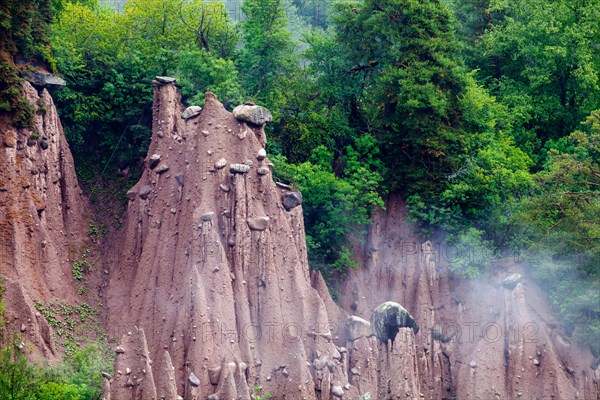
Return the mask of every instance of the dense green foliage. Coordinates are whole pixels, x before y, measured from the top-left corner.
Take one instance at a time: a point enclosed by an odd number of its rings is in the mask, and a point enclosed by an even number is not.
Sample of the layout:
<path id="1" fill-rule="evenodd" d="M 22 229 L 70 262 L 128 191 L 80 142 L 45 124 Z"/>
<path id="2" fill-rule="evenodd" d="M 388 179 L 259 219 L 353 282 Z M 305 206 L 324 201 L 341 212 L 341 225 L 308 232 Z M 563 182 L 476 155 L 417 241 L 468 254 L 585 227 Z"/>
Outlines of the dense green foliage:
<path id="1" fill-rule="evenodd" d="M 340 3 L 335 20 L 338 40 L 348 54 L 353 66 L 349 71 L 364 78 L 361 99 L 361 110 L 369 130 L 377 135 L 390 173 L 387 180 L 392 187 L 406 190 L 431 192 L 443 176 L 454 168 L 464 140 L 459 124 L 461 112 L 458 102 L 459 97 L 464 91 L 464 74 L 456 60 L 457 43 L 453 33 L 448 10 L 434 1 L 388 0 L 384 2 L 368 0 L 359 2 Z"/>
<path id="2" fill-rule="evenodd" d="M 75 154 L 80 167 L 98 171 L 96 164 L 115 166 L 134 166 L 145 156 L 150 134 L 152 89 L 149 83 L 156 75 L 173 75 L 179 77 L 185 95 L 194 96 L 207 90 L 215 91 L 226 103 L 240 101 L 241 97 L 235 67 L 230 57 L 237 42 L 236 30 L 229 24 L 222 3 L 183 2 L 173 0 L 150 1 L 129 1 L 121 15 L 109 9 L 81 4 L 62 3 L 62 10 L 56 17 L 52 42 L 59 69 L 68 83 L 68 87 L 57 94 L 56 99 L 68 138 L 75 147 Z M 192 97 L 193 101 L 199 102 L 199 97 Z"/>
<path id="3" fill-rule="evenodd" d="M 50 0 L 5 0 L 0 5 L 0 116 L 8 116 L 13 125 L 20 128 L 31 127 L 33 122 L 34 108 L 25 100 L 18 73 L 23 72 L 14 64 L 26 62 L 48 67 L 54 67 L 54 61 L 50 54 L 49 35 L 49 27 L 52 17 Z M 26 66 L 21 68 L 25 72 Z"/>
<path id="4" fill-rule="evenodd" d="M 95 345 L 90 345 L 65 358 L 61 364 L 54 366 L 38 366 L 29 362 L 23 352 L 24 345 L 15 337 L 12 344 L 0 350 L 0 398 L 8 400 L 92 400 L 100 398 L 102 393 L 102 371 L 108 371 L 111 367 L 110 360 L 102 349 Z"/>
<path id="5" fill-rule="evenodd" d="M 407 200 L 410 216 L 422 226 L 424 233 L 443 230 L 446 240 L 458 249 L 450 270 L 472 278 L 485 274 L 493 260 L 509 252 L 519 254 L 549 294 L 569 334 L 591 345 L 599 331 L 599 184 L 598 145 L 600 97 L 600 9 L 594 0 L 392 0 L 332 1 L 246 0 L 233 23 L 221 3 L 198 0 L 132 0 L 119 15 L 93 1 L 54 0 L 50 55 L 47 25 L 52 20 L 48 1 L 32 0 L 19 3 L 10 0 L 0 7 L 1 37 L 19 45 L 3 46 L 2 57 L 15 57 L 18 47 L 22 56 L 55 65 L 69 85 L 55 97 L 67 135 L 74 149 L 80 176 L 88 180 L 128 166 L 134 171 L 145 153 L 150 135 L 152 80 L 156 75 L 176 76 L 187 104 L 202 104 L 204 91 L 212 90 L 229 109 L 248 98 L 273 110 L 274 122 L 267 127 L 269 156 L 275 163 L 275 177 L 302 190 L 310 265 L 333 279 L 352 265 L 351 241 L 360 241 L 375 209 L 384 206 L 385 193 L 400 192 Z M 14 64 L 1 63 L 2 73 L 0 111 L 10 112 L 17 124 L 27 125 L 32 113 L 19 103 L 18 72 Z M 15 29 L 16 17 L 26 22 Z"/>
<path id="6" fill-rule="evenodd" d="M 600 104 L 600 54 L 598 50 L 600 9 L 596 0 L 518 0 L 512 1 L 490 0 L 473 0 L 453 1 L 467 47 L 469 67 L 479 69 L 478 76 L 510 111 L 509 117 L 514 125 L 512 133 L 518 143 L 541 167 L 544 153 L 540 151 L 547 143 L 569 135 L 586 116 Z"/>

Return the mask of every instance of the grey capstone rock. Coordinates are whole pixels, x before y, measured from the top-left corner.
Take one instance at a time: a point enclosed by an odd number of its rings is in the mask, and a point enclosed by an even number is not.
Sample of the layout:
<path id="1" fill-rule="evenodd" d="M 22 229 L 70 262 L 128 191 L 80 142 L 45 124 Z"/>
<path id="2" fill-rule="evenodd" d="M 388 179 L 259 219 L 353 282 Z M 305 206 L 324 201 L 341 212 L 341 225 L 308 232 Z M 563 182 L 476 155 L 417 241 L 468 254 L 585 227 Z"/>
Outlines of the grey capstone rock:
<path id="1" fill-rule="evenodd" d="M 46 74 L 39 72 L 30 72 L 25 74 L 24 73 L 24 78 L 34 86 L 38 88 L 41 88 L 45 87 L 49 89 L 57 89 L 62 88 L 66 86 L 66 82 L 62 78 L 55 76 L 51 74 Z"/>
<path id="2" fill-rule="evenodd" d="M 152 169 L 156 167 L 159 163 L 161 158 L 161 155 L 157 154 L 153 154 L 150 158 L 149 163 L 149 168 Z"/>
<path id="3" fill-rule="evenodd" d="M 289 211 L 290 210 L 302 204 L 303 199 L 302 196 L 301 192 L 297 191 L 295 192 L 287 191 L 289 192 L 284 192 L 282 195 L 282 203 L 285 209 Z"/>
<path id="4" fill-rule="evenodd" d="M 502 286 L 506 288 L 511 289 L 515 288 L 518 283 L 522 280 L 522 276 L 518 273 L 513 273 L 505 278 L 502 283 Z"/>
<path id="5" fill-rule="evenodd" d="M 172 77 L 160 76 L 156 76 L 155 79 L 157 81 L 160 83 L 166 84 L 171 83 L 175 83 L 177 79 Z"/>
<path id="6" fill-rule="evenodd" d="M 263 148 L 262 148 L 258 151 L 256 159 L 260 161 L 264 159 L 265 159 L 267 154 L 266 155 L 266 150 Z"/>
<path id="7" fill-rule="evenodd" d="M 381 304 L 374 310 L 371 319 L 371 326 L 376 337 L 382 342 L 387 344 L 388 340 L 393 342 L 400 328 L 407 327 L 412 328 L 415 334 L 419 332 L 419 326 L 409 312 L 399 304 L 394 302 L 389 301 Z"/>
<path id="8" fill-rule="evenodd" d="M 261 106 L 255 105 L 238 105 L 233 111 L 233 116 L 239 120 L 245 121 L 257 125 L 264 125 L 264 124 L 272 121 L 272 115 L 269 110 Z"/>
<path id="9" fill-rule="evenodd" d="M 200 115 L 201 111 L 202 111 L 202 107 L 198 106 L 191 106 L 186 108 L 184 112 L 182 114 L 182 118 L 186 120 L 194 117 Z"/>
<path id="10" fill-rule="evenodd" d="M 231 164 L 230 167 L 230 172 L 235 173 L 243 174 L 248 172 L 251 168 L 251 167 L 245 164 Z"/>

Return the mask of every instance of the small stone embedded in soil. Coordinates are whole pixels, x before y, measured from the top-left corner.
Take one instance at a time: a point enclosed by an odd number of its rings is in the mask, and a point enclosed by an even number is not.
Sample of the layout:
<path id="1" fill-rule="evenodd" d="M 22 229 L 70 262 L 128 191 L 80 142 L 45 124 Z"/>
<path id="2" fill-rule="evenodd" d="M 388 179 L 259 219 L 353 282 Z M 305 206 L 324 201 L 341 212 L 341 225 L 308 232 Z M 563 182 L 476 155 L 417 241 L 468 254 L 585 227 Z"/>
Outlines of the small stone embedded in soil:
<path id="1" fill-rule="evenodd" d="M 537 359 L 533 359 L 533 364 L 537 366 L 541 365 L 540 364 L 540 361 L 536 358 Z"/>
<path id="2" fill-rule="evenodd" d="M 136 197 L 138 193 L 132 188 L 126 194 L 126 198 L 129 200 L 134 200 Z"/>
<path id="3" fill-rule="evenodd" d="M 344 393 L 343 388 L 340 386 L 333 386 L 331 390 L 331 394 L 336 397 L 340 398 L 343 397 Z"/>
<path id="4" fill-rule="evenodd" d="M 158 174 L 162 174 L 169 170 L 169 166 L 164 164 L 157 169 L 157 172 Z"/>
<path id="5" fill-rule="evenodd" d="M 471 368 L 475 368 L 477 367 L 477 363 L 473 360 L 472 359 L 470 363 L 469 364 L 469 365 Z"/>
<path id="6" fill-rule="evenodd" d="M 197 387 L 200 385 L 200 381 L 198 377 L 193 373 L 195 372 L 191 372 L 188 378 L 192 386 Z"/>
<path id="7" fill-rule="evenodd" d="M 184 185 L 184 174 L 180 173 L 175 176 L 176 181 L 182 186 Z"/>
<path id="8" fill-rule="evenodd" d="M 257 217 L 248 219 L 247 222 L 250 229 L 258 231 L 262 231 L 267 229 L 269 224 L 270 218 L 266 216 L 261 216 L 263 217 Z"/>
<path id="9" fill-rule="evenodd" d="M 225 192 L 229 192 L 231 190 L 229 186 L 224 184 L 220 184 L 220 188 Z"/>
<path id="10" fill-rule="evenodd" d="M 176 208 L 171 208 L 171 210 L 170 210 L 172 214 L 175 214 L 177 212 Z"/>
<path id="11" fill-rule="evenodd" d="M 261 175 L 266 175 L 270 173 L 270 172 L 269 168 L 265 167 L 259 167 L 257 171 L 258 174 Z"/>
<path id="12" fill-rule="evenodd" d="M 117 347 L 116 347 L 114 351 L 116 352 L 114 353 L 120 354 L 125 353 L 125 351 L 123 347 L 119 346 Z"/>
<path id="13" fill-rule="evenodd" d="M 7 135 L 4 139 L 4 141 L 3 142 L 6 147 L 10 148 L 14 148 L 16 144 L 16 140 L 11 136 Z"/>
<path id="14" fill-rule="evenodd" d="M 148 198 L 148 197 L 152 191 L 151 186 L 147 185 L 144 185 L 140 190 L 139 194 L 140 198 L 144 199 L 144 200 Z"/>
<path id="15" fill-rule="evenodd" d="M 203 130 L 201 131 L 203 135 L 204 137 L 205 135 L 205 137 L 209 135 L 211 133 L 207 130 Z"/>
<path id="16" fill-rule="evenodd" d="M 214 212 L 210 211 L 211 212 L 207 212 L 202 215 L 201 218 L 204 221 L 211 221 L 214 215 Z"/>
<path id="17" fill-rule="evenodd" d="M 220 379 L 221 373 L 221 368 L 222 367 L 218 366 L 217 367 L 209 368 L 208 370 L 209 380 L 212 385 L 217 385 Z"/>
<path id="18" fill-rule="evenodd" d="M 222 159 L 217 160 L 214 165 L 216 169 L 220 169 L 224 168 L 227 164 L 227 160 L 224 158 L 220 158 Z"/>
<path id="19" fill-rule="evenodd" d="M 161 155 L 157 154 L 153 154 L 150 158 L 149 163 L 149 167 L 150 169 L 154 169 L 159 163 L 161 158 Z"/>
<path id="20" fill-rule="evenodd" d="M 44 150 L 46 150 L 49 146 L 47 141 L 43 140 L 40 143 L 40 147 Z"/>

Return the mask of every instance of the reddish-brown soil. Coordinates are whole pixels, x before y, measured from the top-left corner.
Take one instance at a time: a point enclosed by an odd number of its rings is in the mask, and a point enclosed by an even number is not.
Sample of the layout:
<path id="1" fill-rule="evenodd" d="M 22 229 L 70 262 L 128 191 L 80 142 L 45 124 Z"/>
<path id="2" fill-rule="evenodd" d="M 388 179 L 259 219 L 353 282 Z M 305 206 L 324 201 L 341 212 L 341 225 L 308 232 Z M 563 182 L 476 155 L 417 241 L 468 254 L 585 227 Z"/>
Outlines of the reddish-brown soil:
<path id="1" fill-rule="evenodd" d="M 5 318 L 8 340 L 16 334 L 33 346 L 24 347 L 34 357 L 53 361 L 61 352 L 54 344 L 50 328 L 44 318 L 34 309 L 34 301 L 44 302 L 59 301 L 70 304 L 82 298 L 77 294 L 71 271 L 72 261 L 80 257 L 86 234 L 87 214 L 85 201 L 78 186 L 72 158 L 52 98 L 45 89 L 39 93 L 29 83 L 23 83 L 28 100 L 38 109 L 33 129 L 15 129 L 4 121 L 0 121 L 0 271 L 5 292 L 3 298 L 6 308 Z M 42 141 L 48 144 L 46 150 L 41 146 Z"/>
<path id="2" fill-rule="evenodd" d="M 47 111 L 35 117 L 39 137 L 27 144 L 34 131 L 16 130 L 0 120 L 0 263 L 8 332 L 21 335 L 31 356 L 52 361 L 62 356 L 53 328 L 34 307 L 34 301 L 72 303 L 82 299 L 104 303 L 103 320 L 110 337 L 116 338 L 114 372 L 104 383 L 104 399 L 250 399 L 256 385 L 271 393 L 274 399 L 356 399 L 369 392 L 372 399 L 599 399 L 598 370 L 591 370 L 592 354 L 571 342 L 561 333 L 542 291 L 529 278 L 520 264 L 506 261 L 497 264 L 488 278 L 468 282 L 448 272 L 443 250 L 436 242 L 419 239 L 414 226 L 407 221 L 401 197 L 389 197 L 386 210 L 376 214 L 365 245 L 355 249 L 361 269 L 351 271 L 340 285 L 340 306 L 333 301 L 320 273 L 309 274 L 301 206 L 288 211 L 281 205 L 283 190 L 272 181 L 270 160 L 257 155 L 267 142 L 262 128 L 238 121 L 208 92 L 202 114 L 184 121 L 180 96 L 174 84 L 158 84 L 155 89 L 152 141 L 141 180 L 130 190 L 123 228 L 110 235 L 101 256 L 94 259 L 94 270 L 86 276 L 89 294 L 80 295 L 70 270 L 85 248 L 93 248 L 87 235 L 89 212 L 76 180 L 73 162 L 50 96 L 25 84 L 32 105 L 40 99 Z M 401 329 L 392 345 L 379 343 L 363 320 L 365 336 L 349 340 L 345 325 L 349 314 L 369 320 L 374 307 L 388 299 L 404 305 L 422 329 L 415 335 L 412 329 Z M 499 284 L 511 272 L 520 272 L 525 278 L 511 290 Z M 43 140 L 49 144 L 45 151 L 39 144 Z M 154 166 L 152 155 L 161 156 Z"/>

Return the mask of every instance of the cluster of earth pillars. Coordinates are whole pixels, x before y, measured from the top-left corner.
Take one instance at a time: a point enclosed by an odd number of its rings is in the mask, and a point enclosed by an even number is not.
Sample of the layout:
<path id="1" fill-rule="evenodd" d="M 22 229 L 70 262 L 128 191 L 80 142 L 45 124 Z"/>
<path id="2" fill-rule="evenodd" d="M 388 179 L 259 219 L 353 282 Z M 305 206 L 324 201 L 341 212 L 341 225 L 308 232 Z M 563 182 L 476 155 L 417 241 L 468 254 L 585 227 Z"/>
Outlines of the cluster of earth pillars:
<path id="1" fill-rule="evenodd" d="M 450 275 L 436 242 L 418 237 L 414 226 L 406 221 L 406 209 L 401 196 L 388 196 L 385 209 L 376 214 L 365 244 L 355 248 L 354 257 L 362 267 L 351 271 L 340 285 L 340 298 L 334 303 L 320 274 L 308 268 L 300 193 L 273 180 L 264 130 L 271 114 L 261 107 L 244 103 L 230 114 L 211 92 L 206 94 L 204 109 L 183 107 L 174 79 L 157 76 L 154 95 L 152 140 L 141 179 L 128 193 L 124 227 L 106 239 L 95 268 L 88 273 L 89 304 L 103 303 L 99 317 L 110 337 L 116 337 L 114 371 L 105 373 L 104 399 L 250 399 L 256 387 L 278 399 L 511 399 L 598 399 L 599 372 L 592 355 L 563 336 L 541 289 L 529 280 L 519 264 L 511 262 L 498 263 L 491 278 L 473 283 Z M 57 302 L 75 304 L 82 299 L 71 268 L 87 246 L 91 209 L 77 182 L 72 157 L 49 92 L 24 83 L 30 104 L 46 111 L 37 113 L 33 129 L 17 129 L 2 122 L 3 141 L 0 147 L 0 234 L 7 330 L 24 336 L 30 358 L 54 361 L 62 356 L 55 329 L 35 306 Z"/>

